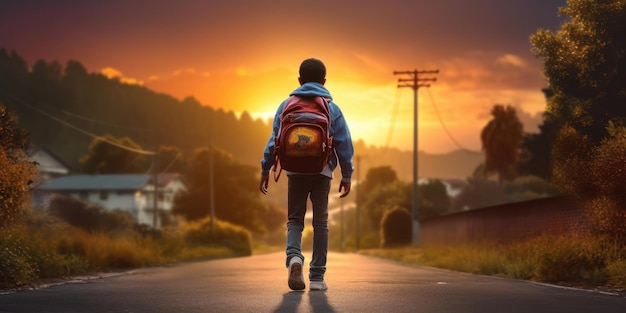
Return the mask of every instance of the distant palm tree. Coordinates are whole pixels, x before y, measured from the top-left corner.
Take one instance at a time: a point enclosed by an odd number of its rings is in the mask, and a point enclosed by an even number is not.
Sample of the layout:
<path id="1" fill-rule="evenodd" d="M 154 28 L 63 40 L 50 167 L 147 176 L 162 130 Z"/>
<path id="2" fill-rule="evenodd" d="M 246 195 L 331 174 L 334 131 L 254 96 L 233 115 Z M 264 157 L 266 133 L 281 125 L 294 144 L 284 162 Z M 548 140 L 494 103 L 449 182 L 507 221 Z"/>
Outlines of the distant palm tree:
<path id="1" fill-rule="evenodd" d="M 505 179 L 509 179 L 513 177 L 514 167 L 517 161 L 520 146 L 523 141 L 523 126 L 517 116 L 516 111 L 512 106 L 495 105 L 490 113 L 494 116 L 482 130 L 481 134 L 482 148 L 485 152 L 485 174 L 497 173 L 499 182 L 503 183 Z"/>

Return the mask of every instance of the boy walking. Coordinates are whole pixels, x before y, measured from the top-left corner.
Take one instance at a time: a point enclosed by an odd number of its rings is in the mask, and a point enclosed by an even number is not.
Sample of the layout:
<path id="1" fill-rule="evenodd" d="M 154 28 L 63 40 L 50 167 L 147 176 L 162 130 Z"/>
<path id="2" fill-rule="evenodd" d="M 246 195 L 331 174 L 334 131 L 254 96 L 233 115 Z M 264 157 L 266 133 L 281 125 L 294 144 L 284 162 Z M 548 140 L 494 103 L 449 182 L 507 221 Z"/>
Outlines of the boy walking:
<path id="1" fill-rule="evenodd" d="M 308 198 L 311 199 L 313 214 L 313 250 L 312 259 L 310 263 L 309 278 L 311 290 L 327 290 L 327 285 L 324 279 L 326 269 L 328 246 L 328 198 L 334 170 L 339 164 L 342 176 L 339 188 L 340 197 L 345 197 L 350 193 L 354 150 L 349 130 L 344 117 L 339 107 L 334 103 L 331 95 L 324 85 L 326 81 L 326 68 L 321 60 L 310 58 L 303 61 L 300 66 L 298 79 L 300 86 L 292 92 L 289 96 L 308 97 L 322 97 L 326 99 L 330 115 L 330 134 L 332 138 L 332 153 L 325 167 L 318 173 L 300 173 L 287 171 L 288 181 L 288 212 L 286 254 L 286 265 L 288 269 L 288 285 L 293 290 L 305 290 L 305 284 L 303 274 L 303 264 L 305 259 L 302 253 L 302 234 Z M 275 139 L 280 135 L 282 112 L 289 99 L 285 99 L 278 108 L 274 117 L 273 130 L 264 151 L 264 156 L 261 162 L 261 176 L 259 188 L 262 193 L 266 194 L 268 189 L 269 173 L 275 161 Z"/>

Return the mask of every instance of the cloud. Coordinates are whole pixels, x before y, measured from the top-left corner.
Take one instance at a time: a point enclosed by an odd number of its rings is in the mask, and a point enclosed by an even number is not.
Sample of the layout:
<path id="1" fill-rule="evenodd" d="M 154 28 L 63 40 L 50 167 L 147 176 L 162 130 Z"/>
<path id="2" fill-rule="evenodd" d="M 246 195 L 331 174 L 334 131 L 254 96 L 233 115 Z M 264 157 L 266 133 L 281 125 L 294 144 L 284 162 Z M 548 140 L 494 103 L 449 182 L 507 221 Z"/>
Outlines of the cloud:
<path id="1" fill-rule="evenodd" d="M 531 113 L 518 106 L 515 106 L 516 111 L 519 119 L 524 126 L 524 131 L 528 133 L 539 133 L 539 125 L 543 124 L 544 120 L 543 116 L 543 112 L 539 112 Z"/>
<path id="2" fill-rule="evenodd" d="M 208 76 L 198 71 L 194 68 L 189 67 L 175 70 L 169 75 L 164 76 L 152 75 L 147 79 L 146 87 L 161 92 L 168 94 L 180 100 L 190 96 L 193 96 L 198 99 L 203 90 L 206 90 L 208 85 L 209 85 Z"/>
<path id="3" fill-rule="evenodd" d="M 505 65 L 511 65 L 515 67 L 524 68 L 526 67 L 526 62 L 525 62 L 519 57 L 513 54 L 509 54 L 507 53 L 496 60 L 497 63 Z"/>
<path id="4" fill-rule="evenodd" d="M 184 69 L 179 69 L 173 72 L 172 77 L 191 76 L 196 76 L 196 70 L 193 68 L 182 68 Z"/>
<path id="5" fill-rule="evenodd" d="M 122 72 L 114 68 L 110 67 L 105 67 L 99 72 L 104 75 L 109 79 L 116 78 L 120 80 L 120 82 L 127 84 L 134 85 L 144 85 L 144 82 L 135 78 L 125 77 Z"/>
<path id="6" fill-rule="evenodd" d="M 536 60 L 526 59 L 513 54 L 499 54 L 495 52 L 477 51 L 464 53 L 441 61 L 440 66 L 440 73 L 438 81 L 448 85 L 453 89 L 460 91 L 477 90 L 539 90 L 547 85 L 546 80 L 541 70 L 540 65 Z"/>

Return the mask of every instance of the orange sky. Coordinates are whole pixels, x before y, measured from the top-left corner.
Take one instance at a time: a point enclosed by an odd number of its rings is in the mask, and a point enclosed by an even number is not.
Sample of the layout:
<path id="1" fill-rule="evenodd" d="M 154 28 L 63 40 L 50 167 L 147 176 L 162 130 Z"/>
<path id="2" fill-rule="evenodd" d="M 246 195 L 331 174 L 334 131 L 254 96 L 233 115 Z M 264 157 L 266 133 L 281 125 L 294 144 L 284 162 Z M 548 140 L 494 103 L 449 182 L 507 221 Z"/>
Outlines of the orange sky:
<path id="1" fill-rule="evenodd" d="M 8 0 L 0 3 L 0 47 L 16 51 L 31 64 L 38 59 L 65 62 L 70 59 L 77 60 L 93 72 L 103 72 L 179 98 L 193 96 L 203 104 L 236 112 L 249 111 L 253 116 L 266 118 L 272 115 L 277 106 L 297 85 L 297 69 L 302 59 L 313 56 L 323 60 L 328 68 L 327 87 L 343 110 L 355 139 L 364 139 L 367 143 L 384 146 L 392 129 L 391 146 L 412 149 L 412 123 L 413 97 L 411 88 L 396 89 L 398 76 L 393 75 L 394 70 L 422 70 L 439 69 L 437 80 L 430 89 L 419 89 L 419 149 L 439 154 L 459 148 L 446 134 L 435 108 L 454 139 L 465 148 L 480 150 L 479 132 L 488 120 L 491 107 L 495 104 L 515 105 L 527 131 L 535 132 L 546 103 L 540 89 L 546 86 L 540 63 L 532 54 L 528 37 L 539 28 L 557 29 L 560 23 L 556 8 L 565 4 L 565 0 L 537 0 L 517 1 L 479 0 L 472 1 L 452 0 L 429 1 L 403 0 L 375 1 L 269 1 L 237 0 L 231 1 L 153 0 L 149 6 L 133 1 L 58 0 L 53 3 L 41 0 L 21 1 Z M 398 113 L 392 128 L 394 106 Z"/>

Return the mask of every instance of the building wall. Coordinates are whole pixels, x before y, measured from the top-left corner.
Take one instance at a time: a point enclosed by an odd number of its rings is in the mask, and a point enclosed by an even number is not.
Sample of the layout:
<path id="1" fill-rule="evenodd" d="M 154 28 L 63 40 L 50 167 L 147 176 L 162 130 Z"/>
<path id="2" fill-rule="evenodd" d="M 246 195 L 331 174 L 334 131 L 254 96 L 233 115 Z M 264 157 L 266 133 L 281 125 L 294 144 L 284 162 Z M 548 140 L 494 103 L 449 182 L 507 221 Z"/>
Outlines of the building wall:
<path id="1" fill-rule="evenodd" d="M 589 229 L 589 225 L 583 217 L 583 208 L 569 197 L 554 197 L 501 205 L 467 211 L 426 220 L 420 222 L 420 234 L 419 243 L 427 245 L 432 244 L 458 244 L 483 241 L 496 242 L 509 242 L 536 235 L 561 233 L 569 231 L 581 231 Z"/>
<path id="2" fill-rule="evenodd" d="M 84 192 L 73 192 L 69 194 L 71 197 L 82 201 L 96 204 L 110 211 L 116 209 L 118 209 L 130 213 L 132 217 L 136 220 L 138 215 L 138 208 L 135 199 L 135 193 L 131 191 L 106 191 L 102 192 L 88 191 Z"/>

